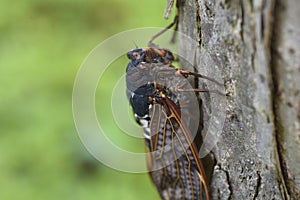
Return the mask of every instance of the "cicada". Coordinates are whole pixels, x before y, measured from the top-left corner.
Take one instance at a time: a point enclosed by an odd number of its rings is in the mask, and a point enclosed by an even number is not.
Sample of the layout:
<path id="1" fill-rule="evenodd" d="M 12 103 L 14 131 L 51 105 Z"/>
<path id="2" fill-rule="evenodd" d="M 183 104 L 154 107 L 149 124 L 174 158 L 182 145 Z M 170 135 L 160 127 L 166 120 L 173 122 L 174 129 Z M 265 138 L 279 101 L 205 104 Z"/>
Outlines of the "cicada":
<path id="1" fill-rule="evenodd" d="M 153 182 L 163 200 L 210 200 L 210 195 L 209 188 L 204 169 L 200 160 L 196 146 L 193 140 L 195 129 L 191 128 L 193 115 L 195 106 L 191 100 L 195 92 L 207 92 L 209 91 L 205 89 L 192 88 L 187 80 L 189 76 L 206 79 L 219 85 L 224 85 L 214 79 L 198 73 L 188 71 L 181 68 L 175 68 L 172 64 L 175 59 L 173 53 L 169 50 L 154 44 L 153 40 L 175 25 L 176 27 L 178 20 L 178 16 L 176 16 L 173 22 L 168 26 L 157 34 L 150 38 L 147 48 L 137 48 L 128 52 L 127 56 L 130 60 L 126 69 L 126 80 L 127 96 L 134 113 L 134 116 L 138 124 L 142 126 L 144 130 L 145 146 L 148 153 L 148 161 L 147 165 Z M 172 6 L 174 1 L 168 0 L 168 5 Z M 218 91 L 210 91 L 214 92 L 224 95 Z"/>
<path id="2" fill-rule="evenodd" d="M 187 79 L 189 76 L 193 76 L 207 79 L 221 85 L 214 79 L 192 72 L 179 68 L 175 68 L 172 64 L 174 57 L 172 52 L 166 49 L 157 46 L 150 42 L 147 48 L 138 48 L 130 51 L 126 54 L 130 60 L 126 70 L 126 78 L 127 96 L 133 109 L 136 122 L 144 128 L 144 135 L 146 147 L 148 154 L 148 168 L 153 182 L 163 200 L 175 199 L 196 200 L 210 199 L 209 185 L 192 136 L 190 128 L 190 118 L 192 110 L 189 106 L 191 104 L 189 96 L 193 92 L 203 92 L 207 90 L 195 89 L 190 89 Z"/>

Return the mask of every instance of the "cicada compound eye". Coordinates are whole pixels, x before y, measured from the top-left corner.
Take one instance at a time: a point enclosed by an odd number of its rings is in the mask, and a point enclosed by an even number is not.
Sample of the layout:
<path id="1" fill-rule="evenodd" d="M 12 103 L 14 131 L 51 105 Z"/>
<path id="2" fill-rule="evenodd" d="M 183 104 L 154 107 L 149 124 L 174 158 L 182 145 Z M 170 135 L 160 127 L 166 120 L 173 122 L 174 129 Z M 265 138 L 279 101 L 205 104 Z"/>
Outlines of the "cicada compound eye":
<path id="1" fill-rule="evenodd" d="M 139 60 L 141 56 L 139 52 L 133 52 L 133 57 L 135 60 Z"/>

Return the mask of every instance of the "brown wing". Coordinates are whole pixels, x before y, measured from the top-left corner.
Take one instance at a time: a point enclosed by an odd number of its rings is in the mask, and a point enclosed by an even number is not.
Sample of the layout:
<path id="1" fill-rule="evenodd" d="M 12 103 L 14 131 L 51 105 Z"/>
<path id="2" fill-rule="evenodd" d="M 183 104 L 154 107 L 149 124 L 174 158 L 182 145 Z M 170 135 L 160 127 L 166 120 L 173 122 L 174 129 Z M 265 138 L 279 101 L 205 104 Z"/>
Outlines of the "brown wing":
<path id="1" fill-rule="evenodd" d="M 150 126 L 151 134 L 150 144 L 149 148 L 152 152 L 149 164 L 150 174 L 154 183 L 158 190 L 162 199 L 166 200 L 170 199 L 175 200 L 179 199 L 190 200 L 210 200 L 209 192 L 209 188 L 206 180 L 205 173 L 194 144 L 190 137 L 189 131 L 181 119 L 179 110 L 177 105 L 172 102 L 169 98 L 165 97 L 160 99 L 160 104 L 154 104 L 153 107 Z"/>

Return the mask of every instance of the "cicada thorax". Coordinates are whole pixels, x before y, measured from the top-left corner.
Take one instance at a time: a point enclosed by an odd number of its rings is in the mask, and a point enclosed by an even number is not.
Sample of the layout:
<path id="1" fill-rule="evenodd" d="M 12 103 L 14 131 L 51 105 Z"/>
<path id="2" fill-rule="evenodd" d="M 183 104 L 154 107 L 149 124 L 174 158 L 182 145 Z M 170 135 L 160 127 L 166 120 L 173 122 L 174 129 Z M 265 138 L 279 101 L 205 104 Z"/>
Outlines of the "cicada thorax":
<path id="1" fill-rule="evenodd" d="M 160 48 L 149 48 L 145 50 L 145 61 L 148 63 L 156 63 L 158 62 L 166 64 L 171 64 L 174 60 L 174 56 L 172 52 L 166 49 Z"/>
<path id="2" fill-rule="evenodd" d="M 155 82 L 151 68 L 147 64 L 170 64 L 174 61 L 174 57 L 171 51 L 165 49 L 141 48 L 128 51 L 127 55 L 130 61 L 126 69 L 126 83 L 127 95 L 128 99 L 132 102 L 131 104 L 135 113 L 140 113 L 147 114 L 148 112 L 146 108 L 142 111 L 138 104 L 138 99 L 143 101 L 144 106 L 146 104 L 146 100 L 145 96 L 149 96 L 149 92 L 153 90 L 151 84 Z"/>
<path id="3" fill-rule="evenodd" d="M 182 115 L 192 113 L 197 116 L 196 108 L 198 104 L 196 97 L 193 93 L 186 93 L 178 92 L 178 89 L 193 89 L 186 77 L 178 73 L 178 69 L 174 68 L 172 65 L 159 62 L 147 63 L 149 62 L 141 62 L 135 66 L 130 65 L 127 69 L 126 79 L 127 87 L 127 95 L 131 102 L 134 112 L 140 117 L 145 116 L 140 114 L 141 112 L 140 107 L 138 103 L 146 105 L 146 100 L 150 107 L 149 99 L 145 96 L 151 97 L 151 92 L 154 97 L 154 93 L 160 91 L 160 93 L 172 100 L 180 110 Z M 182 120 L 186 120 L 185 124 L 186 122 L 189 126 L 189 122 L 187 122 L 192 116 L 181 116 Z M 142 114 L 149 114 L 149 110 L 145 108 Z M 143 99 L 144 101 L 140 101 Z"/>

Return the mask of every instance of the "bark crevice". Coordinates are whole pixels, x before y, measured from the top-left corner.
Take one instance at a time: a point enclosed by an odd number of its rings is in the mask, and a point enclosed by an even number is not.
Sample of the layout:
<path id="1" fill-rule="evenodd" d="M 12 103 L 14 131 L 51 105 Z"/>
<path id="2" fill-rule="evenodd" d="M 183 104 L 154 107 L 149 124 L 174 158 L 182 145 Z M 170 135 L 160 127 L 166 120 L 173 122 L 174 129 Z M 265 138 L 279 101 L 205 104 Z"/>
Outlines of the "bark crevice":
<path id="1" fill-rule="evenodd" d="M 258 197 L 261 185 L 261 180 L 260 171 L 257 171 L 256 174 L 257 175 L 256 186 L 254 195 L 253 199 L 257 199 L 257 197 Z"/>

